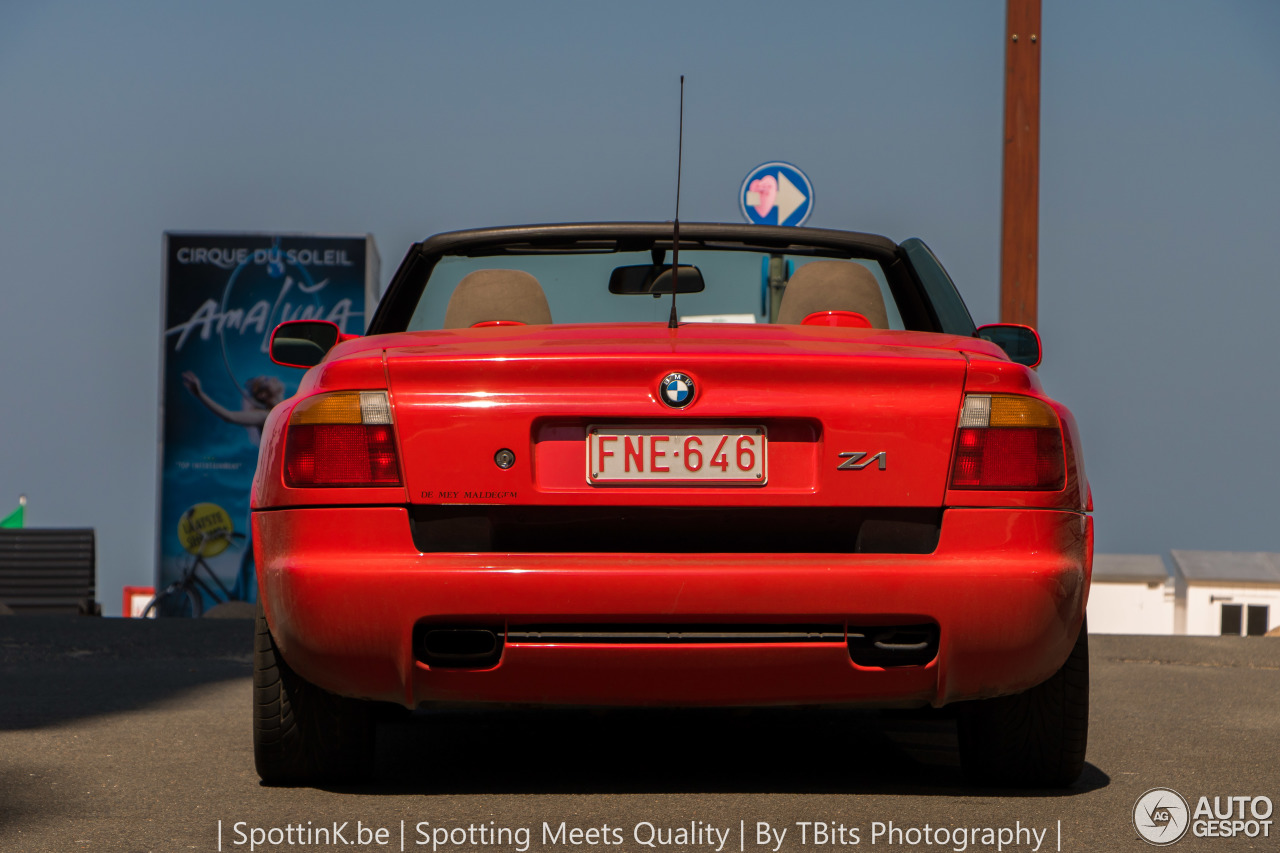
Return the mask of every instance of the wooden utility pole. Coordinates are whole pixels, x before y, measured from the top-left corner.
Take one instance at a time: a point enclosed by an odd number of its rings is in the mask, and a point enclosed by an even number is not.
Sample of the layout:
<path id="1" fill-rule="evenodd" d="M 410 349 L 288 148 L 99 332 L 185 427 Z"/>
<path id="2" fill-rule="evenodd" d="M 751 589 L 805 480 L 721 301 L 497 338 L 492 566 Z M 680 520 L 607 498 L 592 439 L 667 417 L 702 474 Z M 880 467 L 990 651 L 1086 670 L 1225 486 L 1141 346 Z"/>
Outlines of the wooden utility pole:
<path id="1" fill-rule="evenodd" d="M 1001 322 L 1035 326 L 1037 321 L 1038 209 L 1041 0 L 1007 0 L 1001 259 Z"/>

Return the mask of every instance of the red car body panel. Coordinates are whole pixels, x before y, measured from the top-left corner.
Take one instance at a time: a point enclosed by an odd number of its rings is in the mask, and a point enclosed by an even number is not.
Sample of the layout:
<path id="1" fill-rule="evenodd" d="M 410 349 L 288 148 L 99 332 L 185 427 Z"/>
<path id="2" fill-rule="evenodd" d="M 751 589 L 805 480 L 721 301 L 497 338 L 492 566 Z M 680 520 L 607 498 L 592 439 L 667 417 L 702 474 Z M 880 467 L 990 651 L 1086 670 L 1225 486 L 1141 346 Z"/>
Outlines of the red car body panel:
<path id="1" fill-rule="evenodd" d="M 1091 575 L 1092 520 L 1078 432 L 1069 410 L 1046 396 L 1034 372 L 1010 361 L 994 343 L 960 335 L 829 326 L 621 324 L 507 326 L 397 333 L 341 341 L 267 419 L 252 497 L 252 533 L 261 600 L 280 653 L 305 680 L 342 695 L 417 705 L 434 702 L 666 705 L 848 704 L 897 706 L 946 703 L 1019 692 L 1042 682 L 1063 665 L 1081 628 Z M 427 549 L 414 536 L 415 517 L 451 507 L 550 511 L 603 506 L 674 513 L 701 508 L 936 512 L 936 545 L 917 553 L 823 552 L 800 546 L 775 552 L 690 553 L 626 550 Z M 590 483 L 585 451 L 589 427 L 759 426 L 768 432 L 767 477 L 759 484 Z M 340 390 L 384 390 L 391 402 L 401 486 L 290 488 L 283 477 L 287 423 L 294 406 L 311 395 Z M 1057 416 L 1062 430 L 1064 486 L 1055 490 L 950 489 L 958 415 L 966 394 L 1018 394 L 1044 401 Z M 733 625 L 936 626 L 936 656 L 918 665 L 874 666 L 856 664 L 844 636 L 818 642 L 544 642 L 508 635 L 514 626 L 541 625 Z M 414 646 L 416 627 L 485 625 L 504 639 L 497 661 L 475 668 L 430 666 Z M 671 409 L 658 399 L 659 381 L 673 371 L 693 378 L 699 394 L 687 408 Z M 841 468 L 850 452 L 883 456 L 888 465 Z M 493 464 L 500 448 L 516 455 L 508 469 Z"/>
<path id="2" fill-rule="evenodd" d="M 279 649 L 305 679 L 336 692 L 416 706 L 429 700 L 644 705 L 840 703 L 885 705 L 946 702 L 1016 692 L 1043 681 L 1065 661 L 1081 623 L 1091 565 L 1092 520 L 1081 513 L 1022 509 L 948 509 L 938 549 L 931 555 L 419 554 L 410 536 L 407 510 L 399 506 L 265 511 L 254 515 L 261 589 Z M 940 655 L 924 667 L 859 667 L 851 661 L 845 643 L 756 645 L 553 645 L 508 643 L 498 666 L 482 670 L 435 670 L 413 659 L 412 627 L 422 619 L 487 624 L 497 622 L 669 620 L 736 623 L 744 621 L 882 623 L 932 619 L 941 626 Z"/>

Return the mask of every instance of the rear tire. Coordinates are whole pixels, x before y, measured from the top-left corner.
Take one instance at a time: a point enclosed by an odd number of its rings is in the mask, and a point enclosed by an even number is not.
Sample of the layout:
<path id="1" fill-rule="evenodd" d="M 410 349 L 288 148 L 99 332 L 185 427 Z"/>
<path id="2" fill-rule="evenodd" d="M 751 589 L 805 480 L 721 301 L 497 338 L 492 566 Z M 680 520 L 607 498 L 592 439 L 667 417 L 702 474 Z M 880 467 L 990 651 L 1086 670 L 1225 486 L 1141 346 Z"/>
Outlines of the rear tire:
<path id="1" fill-rule="evenodd" d="M 966 776 L 981 784 L 1027 787 L 1065 787 L 1074 783 L 1083 772 L 1088 730 L 1089 687 L 1088 637 L 1087 624 L 1082 623 L 1075 645 L 1063 666 L 1044 683 L 1016 695 L 963 703 L 958 706 L 958 731 L 961 761 Z"/>
<path id="2" fill-rule="evenodd" d="M 306 681 L 291 669 L 279 653 L 259 602 L 255 636 L 253 690 L 253 725 L 255 765 L 260 778 L 267 784 L 311 784 L 321 782 L 342 783 L 362 780 L 372 773 L 374 753 L 374 728 L 373 703 L 338 696 Z"/>

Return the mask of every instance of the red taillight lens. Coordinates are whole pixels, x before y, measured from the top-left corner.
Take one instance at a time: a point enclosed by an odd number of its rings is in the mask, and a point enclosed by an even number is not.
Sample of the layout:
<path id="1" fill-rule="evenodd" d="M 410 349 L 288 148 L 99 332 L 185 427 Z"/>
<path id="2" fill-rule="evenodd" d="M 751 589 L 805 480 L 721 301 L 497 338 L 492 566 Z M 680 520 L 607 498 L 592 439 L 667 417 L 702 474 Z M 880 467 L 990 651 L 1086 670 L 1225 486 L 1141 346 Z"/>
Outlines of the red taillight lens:
<path id="1" fill-rule="evenodd" d="M 291 487 L 336 486 L 400 486 L 394 431 L 385 392 L 340 392 L 316 397 L 299 404 L 291 415 L 286 437 L 285 458 L 285 482 Z"/>
<path id="2" fill-rule="evenodd" d="M 1049 406 L 1035 399 L 1010 395 L 970 395 L 966 400 L 957 434 L 950 487 L 960 489 L 994 489 L 1059 490 L 1065 486 L 1065 459 L 1060 423 Z"/>
<path id="3" fill-rule="evenodd" d="M 1013 428 L 961 428 L 959 432 L 951 486 L 957 488 L 1008 489 L 1060 489 L 1064 486 L 1063 449 L 1060 431 L 1054 429 L 1017 427 Z"/>

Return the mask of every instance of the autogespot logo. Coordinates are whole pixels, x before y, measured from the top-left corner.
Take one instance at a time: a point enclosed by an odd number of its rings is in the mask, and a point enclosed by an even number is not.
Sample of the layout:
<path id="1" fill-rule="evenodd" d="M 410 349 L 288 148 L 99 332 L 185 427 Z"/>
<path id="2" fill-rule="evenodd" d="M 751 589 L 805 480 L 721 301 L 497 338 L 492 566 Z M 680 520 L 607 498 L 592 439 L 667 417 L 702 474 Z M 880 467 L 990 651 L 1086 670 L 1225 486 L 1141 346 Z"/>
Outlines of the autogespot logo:
<path id="1" fill-rule="evenodd" d="M 1135 804 L 1133 814 L 1133 823 L 1140 836 L 1149 843 L 1158 846 L 1167 846 L 1179 841 L 1186 833 L 1189 826 L 1189 808 L 1186 800 L 1177 792 L 1167 788 L 1153 788 L 1142 795 Z"/>

